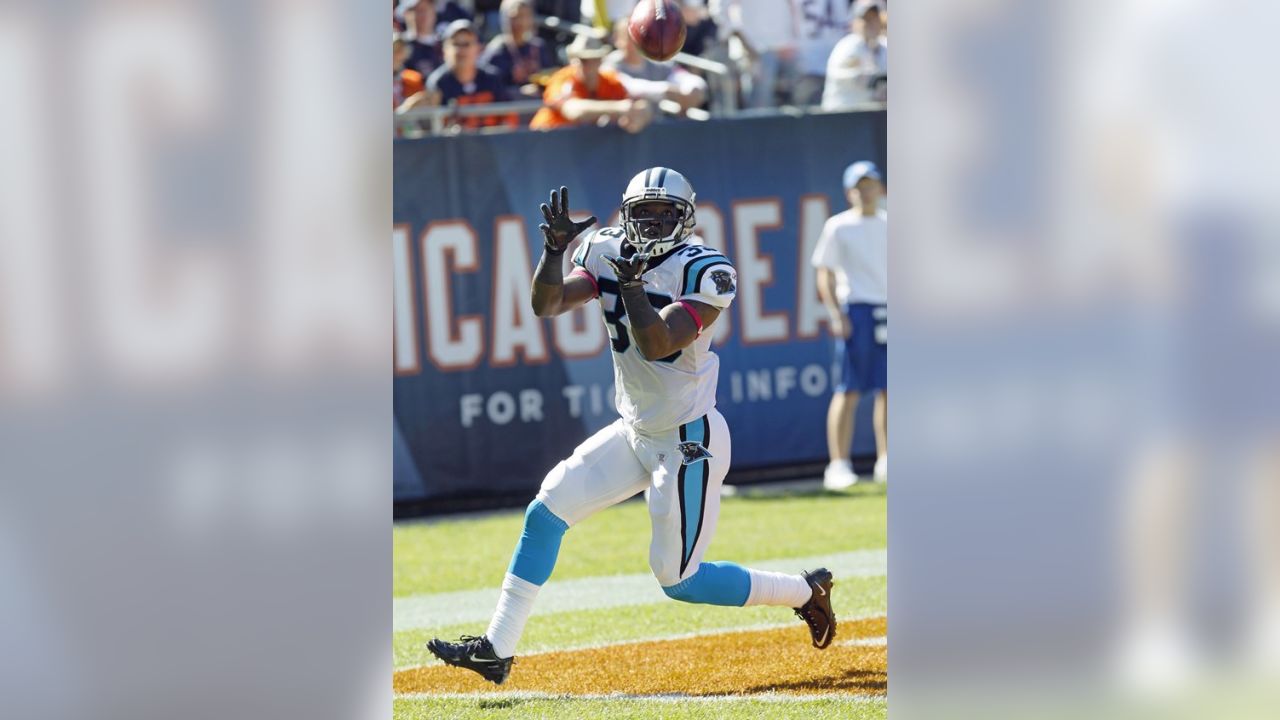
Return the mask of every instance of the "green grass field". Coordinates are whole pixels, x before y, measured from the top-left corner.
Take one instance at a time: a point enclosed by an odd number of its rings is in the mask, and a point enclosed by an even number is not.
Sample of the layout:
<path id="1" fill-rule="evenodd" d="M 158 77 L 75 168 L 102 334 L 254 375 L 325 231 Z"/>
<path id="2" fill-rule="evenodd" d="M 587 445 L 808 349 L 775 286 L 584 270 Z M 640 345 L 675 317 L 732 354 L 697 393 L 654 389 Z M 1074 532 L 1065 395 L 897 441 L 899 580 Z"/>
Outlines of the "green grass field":
<path id="1" fill-rule="evenodd" d="M 632 500 L 593 516 L 566 533 L 556 570 L 541 593 L 517 655 L 602 647 L 618 643 L 707 635 L 736 630 L 800 625 L 787 609 L 766 607 L 730 608 L 678 603 L 664 597 L 648 570 L 649 519 L 644 503 Z M 884 486 L 859 485 L 843 493 L 783 491 L 747 492 L 723 499 L 718 527 L 705 560 L 729 560 L 773 570 L 794 572 L 822 564 L 836 572 L 835 611 L 841 620 L 882 616 L 886 609 L 886 500 Z M 523 522 L 521 510 L 398 523 L 394 528 L 395 668 L 401 670 L 438 664 L 424 648 L 428 638 L 483 633 Z M 690 698 L 635 695 L 602 696 L 583 686 L 580 697 L 524 691 L 514 692 L 487 685 L 484 693 L 416 692 L 396 696 L 395 718 L 477 717 L 494 718 L 703 718 L 835 716 L 857 718 L 883 718 L 887 709 L 883 697 L 836 694 L 725 696 Z"/>

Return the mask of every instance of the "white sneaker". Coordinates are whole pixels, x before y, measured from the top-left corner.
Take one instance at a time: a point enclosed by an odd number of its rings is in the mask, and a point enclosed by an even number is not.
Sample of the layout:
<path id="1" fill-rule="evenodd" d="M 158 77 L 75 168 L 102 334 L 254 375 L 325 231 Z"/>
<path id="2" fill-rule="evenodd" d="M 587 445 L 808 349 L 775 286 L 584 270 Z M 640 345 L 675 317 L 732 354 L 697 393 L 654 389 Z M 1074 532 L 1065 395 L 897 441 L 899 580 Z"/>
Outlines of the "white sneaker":
<path id="1" fill-rule="evenodd" d="M 857 479 L 848 460 L 831 462 L 824 471 L 823 484 L 825 489 L 833 491 L 845 490 L 855 484 Z"/>
<path id="2" fill-rule="evenodd" d="M 873 478 L 876 483 L 883 483 L 887 482 L 887 453 L 878 458 L 874 467 Z"/>

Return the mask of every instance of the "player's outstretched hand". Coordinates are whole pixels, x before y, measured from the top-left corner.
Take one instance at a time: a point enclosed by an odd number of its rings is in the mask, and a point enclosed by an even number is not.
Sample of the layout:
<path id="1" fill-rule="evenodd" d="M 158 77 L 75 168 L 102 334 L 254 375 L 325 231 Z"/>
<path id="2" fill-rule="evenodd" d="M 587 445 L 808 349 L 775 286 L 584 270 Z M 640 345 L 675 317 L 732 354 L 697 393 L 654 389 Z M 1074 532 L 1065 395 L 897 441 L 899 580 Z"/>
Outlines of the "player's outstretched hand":
<path id="1" fill-rule="evenodd" d="M 637 252 L 628 257 L 617 257 L 611 258 L 606 255 L 602 258 L 613 270 L 618 279 L 619 285 L 623 288 L 642 283 L 640 279 L 646 269 L 651 256 L 647 253 Z"/>
<path id="2" fill-rule="evenodd" d="M 562 186 L 558 190 L 552 190 L 550 194 L 550 206 L 546 203 L 539 205 L 546 222 L 538 226 L 544 237 L 544 247 L 547 252 L 554 255 L 562 254 L 570 243 L 583 231 L 598 221 L 594 215 L 581 222 L 573 222 L 568 215 L 568 189 Z"/>

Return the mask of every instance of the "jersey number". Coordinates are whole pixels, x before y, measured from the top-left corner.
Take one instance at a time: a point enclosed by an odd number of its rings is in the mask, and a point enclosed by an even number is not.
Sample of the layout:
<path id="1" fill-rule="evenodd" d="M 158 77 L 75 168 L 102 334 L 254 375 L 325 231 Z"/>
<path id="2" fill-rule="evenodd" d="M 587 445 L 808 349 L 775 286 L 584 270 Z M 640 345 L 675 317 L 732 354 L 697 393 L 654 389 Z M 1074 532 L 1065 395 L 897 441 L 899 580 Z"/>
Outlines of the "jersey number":
<path id="1" fill-rule="evenodd" d="M 707 254 L 719 252 L 714 249 L 706 246 L 696 245 L 689 245 L 679 251 L 677 255 L 689 258 L 695 258 Z"/>
<path id="2" fill-rule="evenodd" d="M 887 345 L 887 307 L 875 307 L 872 311 L 874 326 L 874 336 L 876 344 Z"/>
<path id="3" fill-rule="evenodd" d="M 602 314 L 610 337 L 613 352 L 623 354 L 630 348 L 631 343 L 627 327 L 621 323 L 626 314 L 626 309 L 620 297 L 618 282 L 607 278 L 597 278 L 601 297 Z M 650 293 L 646 293 L 654 308 L 660 310 L 671 302 L 671 297 Z M 673 362 L 680 356 L 681 350 L 660 359 L 657 361 L 668 363 Z M 604 300 L 606 296 L 613 298 L 609 303 Z M 609 304 L 613 309 L 608 309 Z"/>

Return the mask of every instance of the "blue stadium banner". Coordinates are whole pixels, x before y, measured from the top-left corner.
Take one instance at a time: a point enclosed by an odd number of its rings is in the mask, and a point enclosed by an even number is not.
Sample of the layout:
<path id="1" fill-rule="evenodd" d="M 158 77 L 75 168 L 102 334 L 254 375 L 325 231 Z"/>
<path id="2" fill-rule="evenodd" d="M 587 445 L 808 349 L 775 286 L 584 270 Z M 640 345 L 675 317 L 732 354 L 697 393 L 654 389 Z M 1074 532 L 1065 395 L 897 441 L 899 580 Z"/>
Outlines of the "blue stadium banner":
<path id="1" fill-rule="evenodd" d="M 529 304 L 531 274 L 540 252 L 539 207 L 553 187 L 568 186 L 573 217 L 596 215 L 604 222 L 615 222 L 622 191 L 632 175 L 649 166 L 671 166 L 689 177 L 697 192 L 697 235 L 732 258 L 738 272 L 738 294 L 731 311 L 717 320 L 715 348 L 721 359 L 718 405 L 733 433 L 733 471 L 818 462 L 826 458 L 824 419 L 831 388 L 832 347 L 808 258 L 827 217 L 848 207 L 840 184 L 848 163 L 869 158 L 885 168 L 886 118 L 882 111 L 657 124 L 634 136 L 610 128 L 398 140 L 394 148 L 394 308 L 395 500 L 405 502 L 533 496 L 545 473 L 591 433 L 613 421 L 613 375 L 605 328 L 596 302 L 552 320 L 536 319 Z M 868 408 L 863 404 L 854 453 L 873 453 Z"/>

